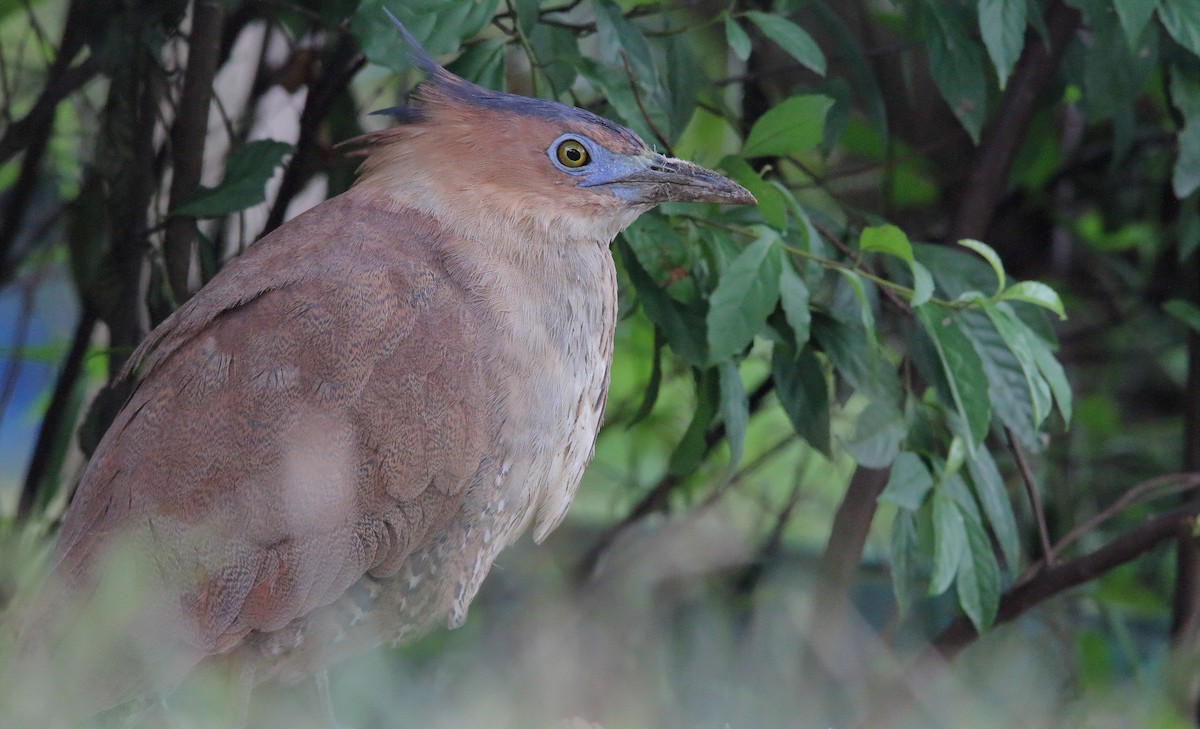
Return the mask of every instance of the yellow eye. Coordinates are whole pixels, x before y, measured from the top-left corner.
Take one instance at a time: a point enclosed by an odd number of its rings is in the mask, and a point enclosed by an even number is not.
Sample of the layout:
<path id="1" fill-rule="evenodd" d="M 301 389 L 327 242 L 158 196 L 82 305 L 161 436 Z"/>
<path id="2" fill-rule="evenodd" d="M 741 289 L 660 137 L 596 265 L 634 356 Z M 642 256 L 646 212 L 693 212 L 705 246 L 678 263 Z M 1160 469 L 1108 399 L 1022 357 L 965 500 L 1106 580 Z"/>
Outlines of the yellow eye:
<path id="1" fill-rule="evenodd" d="M 590 157 L 587 150 L 582 143 L 574 139 L 566 139 L 559 144 L 556 150 L 556 157 L 559 163 L 565 167 L 574 169 L 582 167 L 590 162 Z"/>

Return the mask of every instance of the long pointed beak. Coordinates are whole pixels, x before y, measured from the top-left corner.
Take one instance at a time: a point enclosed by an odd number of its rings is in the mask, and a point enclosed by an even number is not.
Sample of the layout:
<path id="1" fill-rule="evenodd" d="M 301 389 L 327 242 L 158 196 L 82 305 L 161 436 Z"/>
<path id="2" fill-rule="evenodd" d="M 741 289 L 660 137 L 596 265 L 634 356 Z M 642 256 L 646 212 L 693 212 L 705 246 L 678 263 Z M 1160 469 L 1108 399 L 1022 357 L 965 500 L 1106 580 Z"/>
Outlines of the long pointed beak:
<path id="1" fill-rule="evenodd" d="M 749 191 L 731 179 L 691 162 L 654 153 L 630 158 L 610 176 L 582 181 L 580 187 L 611 186 L 615 194 L 628 202 L 643 204 L 656 204 L 666 202 L 707 202 L 729 204 L 756 204 L 756 199 Z"/>

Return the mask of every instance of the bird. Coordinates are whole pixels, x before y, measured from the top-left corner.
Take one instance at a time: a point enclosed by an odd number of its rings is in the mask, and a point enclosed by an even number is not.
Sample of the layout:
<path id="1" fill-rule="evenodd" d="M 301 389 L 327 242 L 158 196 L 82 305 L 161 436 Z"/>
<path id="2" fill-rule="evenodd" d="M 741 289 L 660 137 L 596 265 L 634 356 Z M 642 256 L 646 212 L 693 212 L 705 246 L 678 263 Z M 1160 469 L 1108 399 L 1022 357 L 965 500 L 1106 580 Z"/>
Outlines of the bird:
<path id="1" fill-rule="evenodd" d="M 593 113 L 561 103 L 485 89 L 445 70 L 389 12 L 423 80 L 405 104 L 384 111 L 398 123 L 352 140 L 363 161 L 352 187 L 285 223 L 249 247 L 148 335 L 131 356 L 124 375 L 137 383 L 92 456 L 66 512 L 52 562 L 62 600 L 82 599 L 108 576 L 103 562 L 120 554 L 132 560 L 138 602 L 123 660 L 111 661 L 86 689 L 96 712 L 178 684 L 198 666 L 221 660 L 240 667 L 250 684 L 317 677 L 332 663 L 383 643 L 406 641 L 440 624 L 457 627 L 498 554 L 530 528 L 539 543 L 562 521 L 593 452 L 607 396 L 617 314 L 617 276 L 609 245 L 637 216 L 666 201 L 753 205 L 751 192 L 715 171 L 653 151 L 635 132 Z"/>

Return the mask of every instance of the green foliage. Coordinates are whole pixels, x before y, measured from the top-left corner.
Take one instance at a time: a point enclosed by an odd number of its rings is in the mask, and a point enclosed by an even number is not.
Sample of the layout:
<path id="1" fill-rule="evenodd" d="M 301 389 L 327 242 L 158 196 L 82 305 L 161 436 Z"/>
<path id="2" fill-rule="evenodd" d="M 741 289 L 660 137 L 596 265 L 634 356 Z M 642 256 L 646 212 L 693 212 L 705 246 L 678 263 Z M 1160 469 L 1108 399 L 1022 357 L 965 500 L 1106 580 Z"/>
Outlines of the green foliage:
<path id="1" fill-rule="evenodd" d="M 284 158 L 295 150 L 293 145 L 273 140 L 257 140 L 246 144 L 231 153 L 228 159 L 224 178 L 220 184 L 212 188 L 200 187 L 174 210 L 174 214 L 201 217 L 218 217 L 240 211 L 262 202 L 266 199 L 265 185 L 277 169 L 284 164 Z"/>
<path id="2" fill-rule="evenodd" d="M 622 299 L 607 419 L 575 513 L 593 531 L 651 511 L 722 502 L 759 552 L 747 561 L 771 574 L 799 571 L 797 554 L 822 554 L 838 540 L 824 540 L 854 471 L 887 470 L 878 504 L 858 526 L 868 541 L 859 595 L 890 581 L 895 605 L 882 598 L 869 620 L 901 641 L 929 640 L 952 618 L 988 632 L 1013 586 L 1044 578 L 1042 537 L 1053 544 L 1081 523 L 1088 533 L 1053 555 L 1061 563 L 1120 537 L 1165 508 L 1167 488 L 1146 487 L 1103 521 L 1088 521 L 1146 481 L 1183 469 L 1182 404 L 1197 397 L 1184 338 L 1200 331 L 1200 6 L 1191 0 L 922 0 L 868 5 L 861 17 L 824 0 L 706 6 L 693 3 L 365 0 L 253 7 L 294 45 L 286 68 L 262 54 L 253 101 L 291 71 L 307 89 L 307 127 L 297 146 L 251 138 L 259 108 L 222 112 L 233 139 L 220 186 L 201 189 L 171 213 L 205 218 L 199 270 L 205 280 L 258 229 L 230 238 L 242 211 L 264 201 L 268 179 L 283 165 L 302 179 L 348 180 L 354 162 L 336 161 L 330 145 L 361 132 L 363 114 L 418 80 L 383 6 L 396 13 L 428 51 L 474 83 L 575 103 L 631 127 L 652 145 L 722 170 L 757 196 L 753 209 L 667 205 L 642 215 L 614 243 Z M 187 43 L 180 2 L 162 2 L 149 13 L 98 13 L 86 45 L 104 76 L 58 106 L 53 147 L 41 163 L 52 209 L 64 211 L 66 225 L 0 256 L 0 283 L 40 281 L 28 273 L 66 259 L 80 300 L 106 314 L 142 291 L 122 285 L 121 261 L 141 257 L 160 291 L 159 198 L 175 151 L 159 145 L 139 159 L 133 102 L 165 101 L 120 92 L 146 55 L 169 66 L 168 37 Z M 1061 659 L 1069 676 L 1091 691 L 1158 671 L 1175 567 L 1169 559 L 1150 558 L 1108 570 L 1096 585 L 1032 615 L 1030 631 L 1087 618 L 1072 639 L 1080 656 Z M 26 3 L 0 2 L 7 80 L 6 120 L 33 108 L 53 42 L 12 42 Z M 139 248 L 116 250 L 130 230 L 118 213 L 130 178 L 155 189 L 135 220 L 150 219 Z M 32 365 L 62 358 L 69 343 L 0 346 L 0 356 Z M 764 595 L 741 573 L 728 581 L 735 609 Z M 103 373 L 72 383 L 69 421 Z M 65 473 L 70 428 L 63 426 L 53 450 L 56 473 Z M 0 193 L 16 189 L 18 161 L 0 167 Z M 177 101 L 181 67 L 154 80 Z M 61 504 L 64 476 L 36 504 Z M 351 79 L 336 80 L 338 69 L 355 69 L 360 50 L 368 66 Z M 979 225 L 967 213 L 983 199 L 991 211 Z M 1047 67 L 1017 73 L 1035 51 Z M 103 122 L 79 112 L 101 99 Z M 848 724 L 834 709 L 821 726 Z"/>

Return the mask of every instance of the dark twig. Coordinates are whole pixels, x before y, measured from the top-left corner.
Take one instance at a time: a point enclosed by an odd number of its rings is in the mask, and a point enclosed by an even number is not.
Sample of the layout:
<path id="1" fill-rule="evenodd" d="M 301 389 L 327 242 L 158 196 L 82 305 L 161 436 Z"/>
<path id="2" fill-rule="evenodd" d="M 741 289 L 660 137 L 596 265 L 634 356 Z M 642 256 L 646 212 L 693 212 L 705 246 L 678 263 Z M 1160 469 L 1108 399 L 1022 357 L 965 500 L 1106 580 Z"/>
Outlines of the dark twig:
<path id="1" fill-rule="evenodd" d="M 224 0 L 196 0 L 193 6 L 193 15 L 188 52 L 188 64 L 171 134 L 172 179 L 168 209 L 174 211 L 198 186 L 201 178 L 214 80 L 221 46 L 224 11 Z M 197 231 L 195 217 L 172 215 L 166 222 L 163 250 L 169 285 L 176 306 L 187 300 L 189 275 Z"/>
<path id="2" fill-rule="evenodd" d="M 1171 637 L 1174 648 L 1187 655 L 1193 654 L 1200 639 L 1200 542 L 1191 528 L 1181 527 L 1178 532 L 1178 543 L 1176 551 L 1176 581 L 1173 594 Z M 1200 471 L 1200 333 L 1189 328 L 1187 336 L 1188 367 L 1183 418 L 1183 467 L 1189 471 Z M 1200 302 L 1200 256 L 1192 254 L 1185 276 L 1193 302 Z M 1196 716 L 1198 698 L 1194 693 L 1186 698 L 1191 703 L 1190 714 Z"/>
<path id="3" fill-rule="evenodd" d="M 8 192 L 8 197 L 0 214 L 0 286 L 15 275 L 19 261 L 9 260 L 26 215 L 32 208 L 30 201 L 37 187 L 42 159 L 53 131 L 54 114 L 58 104 L 81 86 L 96 73 L 97 67 L 90 57 L 73 68 L 69 65 L 83 47 L 85 36 L 81 28 L 83 12 L 78 3 L 72 3 L 68 10 L 58 51 L 47 73 L 48 78 L 38 99 L 24 118 L 8 127 L 0 139 L 0 166 L 23 149 L 24 155 L 17 179 Z"/>
<path id="4" fill-rule="evenodd" d="M 652 513 L 664 510 L 668 504 L 670 494 L 682 482 L 682 478 L 671 473 L 666 473 L 639 501 L 624 518 L 604 531 L 582 558 L 577 572 L 578 578 L 581 582 L 589 578 L 593 573 L 602 556 L 625 529 Z M 752 415 L 761 408 L 764 400 L 774 390 L 774 382 L 769 377 L 749 395 L 749 411 Z M 706 458 L 715 446 L 725 436 L 725 424 L 721 423 L 707 430 L 705 437 L 705 445 L 702 458 Z"/>
<path id="5" fill-rule="evenodd" d="M 1176 509 L 1150 518 L 1096 550 L 1073 560 L 1058 563 L 1038 572 L 1028 580 L 1013 586 L 1001 597 L 995 623 L 999 625 L 1014 620 L 1049 599 L 1069 589 L 1093 580 L 1119 566 L 1139 557 L 1176 536 L 1181 529 L 1191 529 L 1200 510 L 1200 498 Z M 870 713 L 859 725 L 860 729 L 872 729 L 894 726 L 898 719 L 916 700 L 915 694 L 943 674 L 946 663 L 977 639 L 979 634 L 969 619 L 964 616 L 955 620 L 933 640 L 924 653 L 902 672 L 902 679 L 889 690 L 876 692 Z"/>
<path id="6" fill-rule="evenodd" d="M 1046 88 L 1055 79 L 1063 53 L 1081 21 L 1081 12 L 1059 0 L 1053 0 L 1045 15 L 1050 48 L 1043 44 L 1039 35 L 1031 29 L 1027 32 L 1024 49 L 1009 80 L 998 110 L 985 132 L 974 160 L 962 198 L 950 229 L 950 240 L 985 237 L 995 212 L 1008 187 L 1009 172 Z"/>
<path id="7" fill-rule="evenodd" d="M 73 424 L 67 420 L 71 412 L 72 397 L 82 372 L 85 358 L 97 320 L 96 311 L 92 306 L 85 304 L 74 332 L 71 346 L 63 361 L 50 402 L 41 423 L 17 506 L 17 519 L 23 520 L 31 516 L 38 502 L 44 503 L 48 500 L 42 493 L 42 484 L 57 482 L 57 474 L 49 472 L 57 445 L 61 439 L 64 428 L 69 428 Z"/>
<path id="8" fill-rule="evenodd" d="M 300 120 L 300 131 L 295 152 L 286 169 L 262 235 L 267 234 L 282 224 L 288 206 L 312 176 L 317 167 L 317 149 L 320 126 L 330 112 L 338 95 L 344 92 L 349 82 L 365 63 L 365 58 L 358 50 L 352 37 L 346 35 L 341 37 L 331 54 L 327 66 L 328 70 L 318 82 L 310 88 Z"/>
<path id="9" fill-rule="evenodd" d="M 1055 561 L 1055 551 L 1050 538 L 1044 508 L 1034 480 L 1033 473 L 1022 449 L 1009 428 L 1005 428 L 1005 434 L 1009 447 L 1013 454 L 1023 481 L 1037 525 L 1040 540 L 1044 559 L 1046 564 L 1053 565 Z"/>
<path id="10" fill-rule="evenodd" d="M 663 146 L 669 156 L 674 156 L 671 145 L 667 138 L 661 131 L 650 116 L 643 102 L 639 88 L 627 54 L 621 50 L 620 55 L 636 103 L 646 123 L 658 142 Z"/>
<path id="11" fill-rule="evenodd" d="M 851 477 L 847 490 L 835 515 L 829 538 L 819 567 L 820 587 L 815 591 L 810 632 L 813 648 L 821 658 L 821 663 L 841 679 L 861 673 L 862 666 L 856 665 L 856 655 L 844 629 L 844 622 L 851 593 L 860 565 L 863 551 L 877 507 L 877 498 L 886 486 L 890 469 L 872 469 L 859 465 Z"/>

